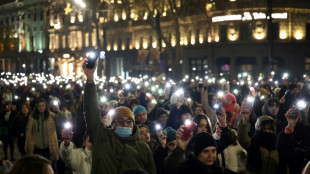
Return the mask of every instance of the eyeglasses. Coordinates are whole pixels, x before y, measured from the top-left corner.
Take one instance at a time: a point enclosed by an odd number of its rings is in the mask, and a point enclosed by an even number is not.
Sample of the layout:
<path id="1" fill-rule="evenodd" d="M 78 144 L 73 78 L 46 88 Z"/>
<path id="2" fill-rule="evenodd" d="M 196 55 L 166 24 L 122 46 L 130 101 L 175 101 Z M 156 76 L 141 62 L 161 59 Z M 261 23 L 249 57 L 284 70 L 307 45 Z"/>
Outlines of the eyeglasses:
<path id="1" fill-rule="evenodd" d="M 117 118 L 119 119 L 114 120 L 120 124 L 124 124 L 126 122 L 128 124 L 133 124 L 134 121 L 132 119 L 128 119 L 126 120 L 122 118 Z"/>

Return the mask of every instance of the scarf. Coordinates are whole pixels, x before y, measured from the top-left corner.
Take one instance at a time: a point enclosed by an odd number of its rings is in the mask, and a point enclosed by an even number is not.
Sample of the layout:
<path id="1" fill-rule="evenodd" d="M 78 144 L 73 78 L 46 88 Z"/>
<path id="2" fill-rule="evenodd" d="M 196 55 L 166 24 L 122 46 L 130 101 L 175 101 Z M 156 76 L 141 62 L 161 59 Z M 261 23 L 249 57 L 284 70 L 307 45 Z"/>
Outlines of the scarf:
<path id="1" fill-rule="evenodd" d="M 256 130 L 253 135 L 251 141 L 251 145 L 249 150 L 249 154 L 247 162 L 247 166 L 251 166 L 249 167 L 254 171 L 260 172 L 262 169 L 262 161 L 261 157 L 260 146 L 261 146 L 269 150 L 270 151 L 272 151 L 276 149 L 275 145 L 276 141 L 277 138 L 275 134 L 262 131 L 258 131 Z"/>
<path id="2" fill-rule="evenodd" d="M 225 112 L 231 112 L 232 113 L 236 111 L 237 107 L 237 105 L 235 104 L 230 104 L 226 103 L 222 106 L 224 106 Z"/>
<path id="3" fill-rule="evenodd" d="M 47 120 L 48 140 L 50 155 L 50 160 L 57 160 L 59 159 L 58 144 L 57 136 L 56 132 L 56 128 L 54 119 L 55 115 L 54 114 L 50 112 L 48 117 Z M 35 127 L 37 120 L 36 120 L 31 116 L 29 117 L 28 128 L 26 134 L 25 150 L 27 154 L 33 154 L 34 149 L 35 145 Z"/>

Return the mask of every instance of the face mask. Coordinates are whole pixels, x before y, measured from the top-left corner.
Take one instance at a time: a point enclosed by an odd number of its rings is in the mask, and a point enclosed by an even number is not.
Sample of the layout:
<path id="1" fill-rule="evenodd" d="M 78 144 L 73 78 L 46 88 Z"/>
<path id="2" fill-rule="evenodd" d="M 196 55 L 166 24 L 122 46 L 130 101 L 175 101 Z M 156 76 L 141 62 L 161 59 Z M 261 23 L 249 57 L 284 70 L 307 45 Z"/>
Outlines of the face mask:
<path id="1" fill-rule="evenodd" d="M 161 104 L 163 104 L 165 100 L 164 99 L 160 99 L 159 102 Z"/>
<path id="2" fill-rule="evenodd" d="M 125 138 L 125 137 L 129 137 L 132 133 L 132 128 L 126 127 L 116 127 L 115 132 L 118 136 Z"/>

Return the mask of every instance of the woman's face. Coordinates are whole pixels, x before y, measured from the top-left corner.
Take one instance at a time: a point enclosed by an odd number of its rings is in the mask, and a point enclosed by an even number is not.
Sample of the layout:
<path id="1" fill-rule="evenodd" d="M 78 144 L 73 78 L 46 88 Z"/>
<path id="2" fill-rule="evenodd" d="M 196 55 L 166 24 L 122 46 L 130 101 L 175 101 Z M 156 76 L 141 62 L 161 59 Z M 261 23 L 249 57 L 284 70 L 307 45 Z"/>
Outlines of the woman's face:
<path id="1" fill-rule="evenodd" d="M 22 105 L 22 114 L 26 116 L 28 116 L 29 112 L 29 107 L 28 109 L 27 105 Z"/>
<path id="2" fill-rule="evenodd" d="M 38 110 L 40 113 L 44 113 L 45 109 L 46 109 L 46 105 L 45 102 L 40 102 L 38 105 Z"/>
<path id="3" fill-rule="evenodd" d="M 206 119 L 201 119 L 198 125 L 197 126 L 197 133 L 203 132 L 207 132 L 208 130 L 208 126 L 207 128 L 208 123 Z"/>
<path id="4" fill-rule="evenodd" d="M 141 140 L 145 142 L 146 143 L 150 143 L 151 139 L 150 138 L 150 134 L 147 128 L 143 127 L 141 127 L 140 130 L 140 134 Z"/>

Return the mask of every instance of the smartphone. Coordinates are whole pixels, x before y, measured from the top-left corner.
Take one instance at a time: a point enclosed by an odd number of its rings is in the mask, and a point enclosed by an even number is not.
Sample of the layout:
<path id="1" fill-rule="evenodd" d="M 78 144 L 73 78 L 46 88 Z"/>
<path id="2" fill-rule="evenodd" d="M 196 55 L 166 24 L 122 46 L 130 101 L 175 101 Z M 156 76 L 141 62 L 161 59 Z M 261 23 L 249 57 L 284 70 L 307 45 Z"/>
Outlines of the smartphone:
<path id="1" fill-rule="evenodd" d="M 68 138 L 68 140 L 71 136 L 72 128 L 72 124 L 70 122 L 66 122 L 64 125 L 65 133 L 66 138 Z"/>
<path id="2" fill-rule="evenodd" d="M 305 106 L 307 106 L 305 101 L 298 101 L 294 109 L 293 108 L 293 112 L 291 116 L 290 114 L 290 118 L 297 118 L 298 114 L 303 110 L 307 107 Z"/>
<path id="3" fill-rule="evenodd" d="M 92 69 L 95 65 L 96 61 L 98 58 L 99 57 L 93 54 L 92 54 L 88 56 L 87 59 L 88 60 L 87 63 L 86 67 L 89 69 Z"/>
<path id="4" fill-rule="evenodd" d="M 213 108 L 216 112 L 216 115 L 221 115 L 222 106 L 219 104 L 215 104 L 214 103 Z"/>
<path id="5" fill-rule="evenodd" d="M 183 131 L 182 139 L 187 140 L 188 140 L 188 139 L 190 136 L 191 132 L 194 132 L 197 126 L 198 125 L 194 122 L 190 120 L 186 120 L 184 124 Z"/>
<path id="6" fill-rule="evenodd" d="M 249 111 L 251 110 L 254 102 L 255 98 L 251 96 L 250 96 L 246 98 L 245 97 L 244 104 L 244 108 Z"/>

